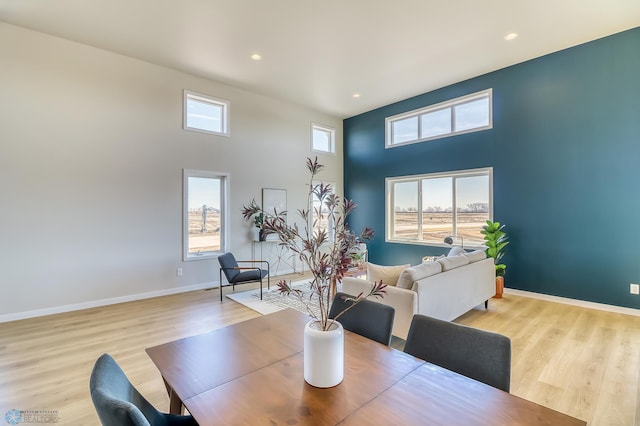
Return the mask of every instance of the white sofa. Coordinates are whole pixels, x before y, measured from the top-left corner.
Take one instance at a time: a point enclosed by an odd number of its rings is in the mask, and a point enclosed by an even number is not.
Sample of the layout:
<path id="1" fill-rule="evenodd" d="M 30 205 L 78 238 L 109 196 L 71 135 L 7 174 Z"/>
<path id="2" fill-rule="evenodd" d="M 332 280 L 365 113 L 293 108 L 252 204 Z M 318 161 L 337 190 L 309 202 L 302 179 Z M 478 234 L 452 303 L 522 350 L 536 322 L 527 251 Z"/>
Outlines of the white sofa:
<path id="1" fill-rule="evenodd" d="M 372 300 L 389 305 L 395 308 L 393 335 L 406 340 L 413 314 L 419 313 L 442 320 L 451 321 L 477 306 L 486 303 L 495 293 L 495 266 L 492 258 L 487 258 L 481 250 L 443 258 L 404 269 L 396 283 L 384 282 L 388 285 L 386 296 L 382 299 L 371 297 Z M 342 281 L 342 292 L 354 295 L 369 291 L 371 284 L 367 279 L 344 277 Z"/>

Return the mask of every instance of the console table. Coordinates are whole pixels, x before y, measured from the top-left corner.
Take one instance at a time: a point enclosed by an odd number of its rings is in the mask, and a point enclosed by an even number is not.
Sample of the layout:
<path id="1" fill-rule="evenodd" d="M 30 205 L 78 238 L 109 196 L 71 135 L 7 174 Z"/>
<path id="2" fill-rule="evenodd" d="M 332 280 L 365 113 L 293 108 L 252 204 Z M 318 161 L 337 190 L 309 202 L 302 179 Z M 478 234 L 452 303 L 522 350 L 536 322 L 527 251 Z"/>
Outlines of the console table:
<path id="1" fill-rule="evenodd" d="M 273 276 L 289 273 L 304 273 L 304 263 L 297 261 L 296 257 L 288 253 L 286 248 L 280 246 L 279 240 L 272 240 L 258 241 L 254 240 L 252 243 L 252 259 L 263 260 L 269 261 L 271 270 L 270 273 Z M 301 268 L 296 267 L 298 263 L 301 263 Z M 282 268 L 287 268 L 284 270 L 279 270 Z"/>

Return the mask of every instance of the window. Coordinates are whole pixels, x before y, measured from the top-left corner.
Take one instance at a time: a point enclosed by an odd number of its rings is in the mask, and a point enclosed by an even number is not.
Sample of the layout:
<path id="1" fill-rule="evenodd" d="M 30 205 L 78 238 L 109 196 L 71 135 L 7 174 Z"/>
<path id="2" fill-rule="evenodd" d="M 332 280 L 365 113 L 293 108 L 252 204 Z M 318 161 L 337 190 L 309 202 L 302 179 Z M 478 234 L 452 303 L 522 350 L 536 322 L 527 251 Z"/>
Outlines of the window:
<path id="1" fill-rule="evenodd" d="M 184 106 L 183 129 L 190 130 L 226 136 L 229 136 L 229 110 L 230 102 L 220 99 L 184 90 Z"/>
<path id="2" fill-rule="evenodd" d="M 392 147 L 406 144 L 426 141 L 459 134 L 484 130 L 492 128 L 492 89 L 487 90 L 409 112 L 386 118 L 386 147 Z"/>
<path id="3" fill-rule="evenodd" d="M 312 194 L 312 202 L 310 218 L 312 227 L 314 234 L 320 230 L 324 230 L 327 232 L 328 240 L 333 242 L 334 236 L 334 224 L 332 218 L 328 215 L 329 211 L 326 205 L 322 204 L 315 194 Z M 335 184 L 326 182 L 313 182 L 313 185 L 328 185 L 330 189 L 329 194 L 335 194 Z"/>
<path id="4" fill-rule="evenodd" d="M 183 177 L 183 260 L 189 260 L 204 259 L 214 257 L 226 251 L 226 237 L 227 222 L 226 207 L 228 178 L 226 174 L 204 171 L 190 170 L 184 169 Z"/>
<path id="5" fill-rule="evenodd" d="M 434 245 L 443 245 L 444 237 L 456 235 L 465 247 L 483 246 L 482 226 L 493 217 L 492 204 L 492 168 L 391 178 L 386 178 L 387 198 L 387 241 Z"/>
<path id="6" fill-rule="evenodd" d="M 328 127 L 312 123 L 312 150 L 315 151 L 335 154 L 335 129 Z"/>

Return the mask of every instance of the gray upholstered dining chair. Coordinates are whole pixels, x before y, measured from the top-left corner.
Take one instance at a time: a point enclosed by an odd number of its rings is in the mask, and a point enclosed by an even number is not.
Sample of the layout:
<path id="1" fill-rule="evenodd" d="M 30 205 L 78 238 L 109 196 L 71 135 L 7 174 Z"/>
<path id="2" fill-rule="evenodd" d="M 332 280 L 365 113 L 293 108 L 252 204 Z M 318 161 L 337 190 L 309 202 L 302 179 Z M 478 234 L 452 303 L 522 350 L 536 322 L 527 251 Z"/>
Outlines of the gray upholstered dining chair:
<path id="1" fill-rule="evenodd" d="M 184 416 L 161 413 L 140 394 L 130 382 L 122 370 L 111 356 L 107 354 L 102 354 L 95 363 L 90 380 L 90 389 L 91 397 L 99 418 L 103 426 L 197 426 L 196 421 L 190 416 Z"/>
<path id="2" fill-rule="evenodd" d="M 364 299 L 340 316 L 337 321 L 341 323 L 344 329 L 348 330 L 388 346 L 390 344 L 395 313 L 395 309 L 390 306 L 370 300 Z M 345 293 L 337 292 L 331 306 L 328 318 L 332 319 L 353 304 L 353 302 L 345 300 L 346 297 L 354 297 Z"/>
<path id="3" fill-rule="evenodd" d="M 511 342 L 509 338 L 499 334 L 429 317 L 417 313 L 412 320 L 404 349 L 405 352 L 429 362 L 471 378 L 507 392 L 510 390 L 511 359 Z"/>
<path id="4" fill-rule="evenodd" d="M 262 300 L 263 296 L 262 291 L 263 286 L 262 281 L 266 275 L 267 279 L 268 289 L 270 289 L 269 262 L 260 260 L 240 260 L 239 262 L 231 252 L 227 252 L 217 258 L 220 265 L 219 284 L 220 282 L 220 301 L 222 301 L 222 289 L 223 285 L 222 276 L 224 274 L 229 284 L 233 286 L 233 290 L 235 293 L 235 285 L 254 282 L 260 282 L 260 299 Z M 267 269 L 263 269 L 253 266 L 240 267 L 239 263 L 247 264 L 249 263 L 253 264 L 257 263 L 266 264 Z"/>

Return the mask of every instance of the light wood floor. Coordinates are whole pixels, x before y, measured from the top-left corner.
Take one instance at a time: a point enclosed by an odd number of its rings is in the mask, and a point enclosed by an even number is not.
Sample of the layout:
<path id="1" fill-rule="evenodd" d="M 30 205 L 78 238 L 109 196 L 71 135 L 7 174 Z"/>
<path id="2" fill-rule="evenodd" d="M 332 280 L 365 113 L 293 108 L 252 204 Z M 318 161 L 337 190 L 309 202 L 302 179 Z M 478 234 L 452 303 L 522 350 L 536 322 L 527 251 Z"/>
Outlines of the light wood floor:
<path id="1" fill-rule="evenodd" d="M 108 352 L 115 358 L 137 388 L 161 410 L 167 410 L 168 400 L 160 375 L 143 350 L 148 347 L 221 327 L 255 317 L 259 314 L 227 299 L 220 304 L 218 290 L 194 292 L 45 317 L 0 324 L 0 419 L 9 410 L 57 410 L 62 425 L 99 425 L 88 392 L 88 382 L 93 363 L 100 354 Z M 502 299 L 491 299 L 489 311 L 474 310 L 460 318 L 458 322 L 505 334 L 512 339 L 513 353 L 511 390 L 514 394 L 588 421 L 589 425 L 640 425 L 640 318 L 509 295 Z M 246 290 L 248 286 L 239 286 L 238 291 Z"/>

